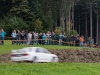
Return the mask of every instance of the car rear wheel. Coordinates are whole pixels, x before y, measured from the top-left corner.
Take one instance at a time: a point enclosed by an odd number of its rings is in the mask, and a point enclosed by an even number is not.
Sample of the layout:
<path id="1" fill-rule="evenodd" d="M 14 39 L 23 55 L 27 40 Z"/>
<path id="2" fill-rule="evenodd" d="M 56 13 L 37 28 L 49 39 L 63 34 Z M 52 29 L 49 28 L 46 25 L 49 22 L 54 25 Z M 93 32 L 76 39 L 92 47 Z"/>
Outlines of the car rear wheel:
<path id="1" fill-rule="evenodd" d="M 37 63 L 37 57 L 34 57 L 33 59 L 33 63 Z"/>

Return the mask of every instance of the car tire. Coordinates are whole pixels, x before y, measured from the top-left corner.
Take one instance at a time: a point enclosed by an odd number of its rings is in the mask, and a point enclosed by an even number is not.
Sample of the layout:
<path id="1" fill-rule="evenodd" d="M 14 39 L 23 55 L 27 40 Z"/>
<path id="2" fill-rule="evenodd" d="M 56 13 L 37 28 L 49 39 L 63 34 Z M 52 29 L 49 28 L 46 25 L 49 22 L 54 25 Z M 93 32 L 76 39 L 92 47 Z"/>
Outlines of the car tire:
<path id="1" fill-rule="evenodd" d="M 34 57 L 33 59 L 33 63 L 37 63 L 37 57 Z"/>
<path id="2" fill-rule="evenodd" d="M 56 62 L 56 58 L 54 57 L 53 56 L 51 62 Z"/>

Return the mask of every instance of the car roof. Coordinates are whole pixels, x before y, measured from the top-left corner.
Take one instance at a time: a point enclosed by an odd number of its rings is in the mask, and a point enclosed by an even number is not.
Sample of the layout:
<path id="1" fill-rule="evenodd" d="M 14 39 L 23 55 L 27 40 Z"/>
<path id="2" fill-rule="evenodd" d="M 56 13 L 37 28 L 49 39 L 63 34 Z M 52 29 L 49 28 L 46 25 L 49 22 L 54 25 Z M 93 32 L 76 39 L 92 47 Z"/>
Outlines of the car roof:
<path id="1" fill-rule="evenodd" d="M 46 48 L 39 47 L 25 47 L 20 50 L 21 51 L 36 51 L 37 49 L 38 48 L 44 49 Z"/>
<path id="2" fill-rule="evenodd" d="M 21 49 L 21 50 L 25 49 L 23 50 L 28 49 L 32 49 L 32 51 L 34 51 L 38 48 L 43 48 L 41 47 L 25 47 Z"/>
<path id="3" fill-rule="evenodd" d="M 41 47 L 25 47 L 21 49 L 30 48 L 34 49 L 39 48 L 43 48 Z"/>
<path id="4" fill-rule="evenodd" d="M 21 49 L 20 48 L 19 52 L 22 52 L 25 51 L 23 52 L 32 51 L 30 50 L 34 51 L 38 48 L 40 47 L 25 47 Z"/>
<path id="5" fill-rule="evenodd" d="M 43 48 L 41 47 L 25 47 L 21 49 L 17 49 L 18 52 L 22 52 L 25 51 L 23 52 L 32 51 L 30 50 L 34 51 L 38 48 Z M 16 52 L 16 50 L 11 51 L 14 52 Z"/>

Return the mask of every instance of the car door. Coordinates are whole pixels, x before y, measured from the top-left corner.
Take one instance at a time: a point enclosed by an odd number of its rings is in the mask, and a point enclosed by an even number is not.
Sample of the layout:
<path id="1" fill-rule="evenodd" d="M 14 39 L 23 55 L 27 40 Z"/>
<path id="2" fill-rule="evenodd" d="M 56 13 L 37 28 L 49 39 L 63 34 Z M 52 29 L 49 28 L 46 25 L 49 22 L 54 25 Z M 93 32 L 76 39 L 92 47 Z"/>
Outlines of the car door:
<path id="1" fill-rule="evenodd" d="M 39 61 L 43 61 L 44 59 L 44 54 L 41 48 L 37 48 L 36 51 L 36 55 Z"/>
<path id="2" fill-rule="evenodd" d="M 42 55 L 43 59 L 43 60 L 48 61 L 50 60 L 51 56 L 50 54 L 46 49 L 42 48 L 41 49 L 43 53 L 43 57 Z"/>

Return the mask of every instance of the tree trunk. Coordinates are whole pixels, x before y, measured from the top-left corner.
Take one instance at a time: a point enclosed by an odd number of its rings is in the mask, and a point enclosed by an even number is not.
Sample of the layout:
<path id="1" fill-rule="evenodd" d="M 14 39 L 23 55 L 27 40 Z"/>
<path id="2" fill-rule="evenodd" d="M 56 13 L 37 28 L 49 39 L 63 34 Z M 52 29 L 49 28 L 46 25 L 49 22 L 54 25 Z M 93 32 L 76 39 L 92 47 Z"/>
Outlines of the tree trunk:
<path id="1" fill-rule="evenodd" d="M 80 17 L 79 19 L 79 36 L 80 34 Z"/>
<path id="2" fill-rule="evenodd" d="M 55 23 L 55 28 L 57 28 L 57 18 L 54 23 Z"/>
<path id="3" fill-rule="evenodd" d="M 99 32 L 97 33 L 99 33 L 98 37 L 99 39 L 100 37 L 100 25 L 99 27 Z M 100 39 L 98 41 L 99 46 L 100 44 Z"/>
<path id="4" fill-rule="evenodd" d="M 68 28 L 69 33 L 68 31 L 70 37 L 70 21 L 71 23 L 70 18 L 70 9 L 69 11 L 69 21 L 68 26 L 69 30 Z"/>
<path id="5" fill-rule="evenodd" d="M 90 5 L 90 36 L 92 39 L 92 2 Z"/>
<path id="6" fill-rule="evenodd" d="M 87 40 L 88 36 L 87 25 L 87 15 L 86 13 L 86 17 L 85 21 L 86 19 L 86 23 L 85 30 L 86 28 L 85 35 L 85 40 Z"/>
<path id="7" fill-rule="evenodd" d="M 98 43 L 98 8 L 97 10 L 97 29 L 96 33 L 97 31 L 96 36 L 96 43 Z"/>
<path id="8" fill-rule="evenodd" d="M 72 21 L 73 27 L 72 25 L 72 30 L 74 30 L 74 0 L 72 2 Z"/>

